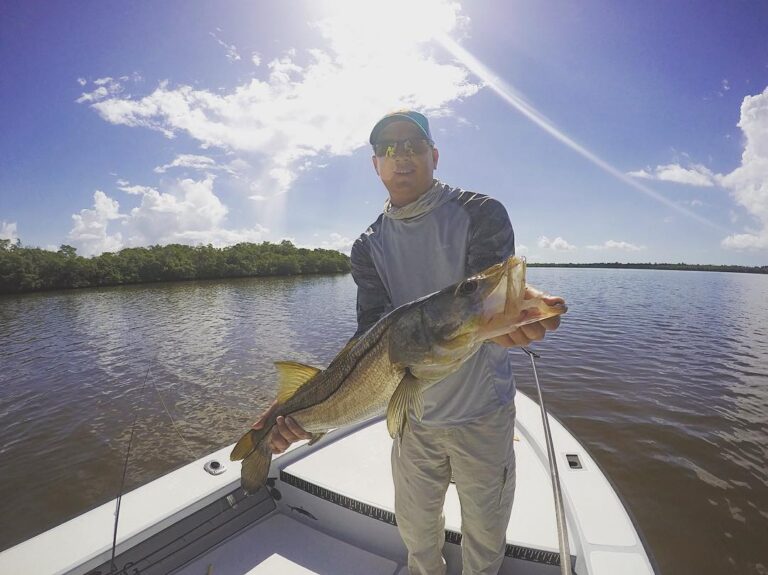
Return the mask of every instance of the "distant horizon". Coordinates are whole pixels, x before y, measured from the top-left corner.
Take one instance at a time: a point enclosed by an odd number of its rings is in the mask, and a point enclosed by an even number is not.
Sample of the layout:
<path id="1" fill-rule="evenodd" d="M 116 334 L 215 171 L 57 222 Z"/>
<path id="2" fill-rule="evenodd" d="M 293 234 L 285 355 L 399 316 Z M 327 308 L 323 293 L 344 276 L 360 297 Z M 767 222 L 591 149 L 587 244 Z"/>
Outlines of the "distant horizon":
<path id="1" fill-rule="evenodd" d="M 706 263 L 691 263 L 682 261 L 672 262 L 657 261 L 631 262 L 608 261 L 572 262 L 552 262 L 532 261 L 526 256 L 527 265 L 533 267 L 560 267 L 573 266 L 584 267 L 607 266 L 621 266 L 625 267 L 636 266 L 677 266 L 700 267 L 737 267 L 749 269 L 764 269 L 768 271 L 768 262 L 764 264 L 748 265 L 729 263 L 724 264 Z M 349 257 L 349 253 L 335 248 L 322 248 L 318 246 L 306 246 L 294 244 L 290 239 L 284 238 L 276 241 L 266 240 L 259 242 L 239 242 L 247 244 L 254 244 L 269 243 L 277 246 L 282 242 L 288 241 L 295 247 L 299 249 L 330 249 Z M 64 243 L 59 248 L 53 249 L 37 246 L 28 246 L 21 242 L 21 248 L 38 249 L 54 252 L 59 251 L 62 246 L 74 247 Z M 144 246 L 131 246 L 120 249 L 148 249 L 156 246 L 165 247 L 173 244 L 153 244 Z M 178 244 L 188 246 L 192 248 L 201 247 L 207 247 L 208 244 Z M 103 254 L 85 256 L 81 254 L 75 254 L 79 257 L 90 258 L 98 257 Z M 105 253 L 118 253 L 116 252 L 101 252 Z M 232 245 L 223 247 L 231 247 L 237 244 Z"/>
<path id="2" fill-rule="evenodd" d="M 89 256 L 135 246 L 173 243 L 224 246 L 241 242 L 282 241 L 348 253 L 353 241 L 379 216 L 387 192 L 372 168 L 368 132 L 382 114 L 406 106 L 426 112 L 441 156 L 435 176 L 444 183 L 497 198 L 508 209 L 520 253 L 535 261 L 587 263 L 597 257 L 623 262 L 665 260 L 704 265 L 762 266 L 768 261 L 768 60 L 765 38 L 768 14 L 763 2 L 708 3 L 705 10 L 690 4 L 655 1 L 639 3 L 532 3 L 393 0 L 373 18 L 369 3 L 347 0 L 218 5 L 198 0 L 172 0 L 154 5 L 90 3 L 75 9 L 66 4 L 11 3 L 0 21 L 0 64 L 5 72 L 0 122 L 0 237 L 54 251 L 64 243 Z"/>

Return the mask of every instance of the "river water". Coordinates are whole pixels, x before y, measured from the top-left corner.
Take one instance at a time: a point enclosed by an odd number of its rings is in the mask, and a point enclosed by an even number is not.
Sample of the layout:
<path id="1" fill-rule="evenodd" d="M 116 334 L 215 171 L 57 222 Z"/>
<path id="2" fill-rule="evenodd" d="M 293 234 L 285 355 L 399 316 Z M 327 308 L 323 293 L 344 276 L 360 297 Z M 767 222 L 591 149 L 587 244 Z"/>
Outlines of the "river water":
<path id="1" fill-rule="evenodd" d="M 317 365 L 326 365 L 354 331 L 355 286 L 350 276 L 247 279 L 148 285 L 0 297 L 0 550 L 10 546 L 117 496 L 131 424 L 138 417 L 127 482 L 131 489 L 234 441 L 275 395 L 274 360 L 289 359 Z M 768 275 L 641 270 L 529 269 L 529 283 L 567 299 L 570 308 L 559 330 L 534 347 L 542 356 L 537 365 L 549 408 L 589 450 L 621 494 L 642 531 L 662 574 L 768 574 Z M 525 357 L 518 351 L 518 388 L 535 395 Z"/>

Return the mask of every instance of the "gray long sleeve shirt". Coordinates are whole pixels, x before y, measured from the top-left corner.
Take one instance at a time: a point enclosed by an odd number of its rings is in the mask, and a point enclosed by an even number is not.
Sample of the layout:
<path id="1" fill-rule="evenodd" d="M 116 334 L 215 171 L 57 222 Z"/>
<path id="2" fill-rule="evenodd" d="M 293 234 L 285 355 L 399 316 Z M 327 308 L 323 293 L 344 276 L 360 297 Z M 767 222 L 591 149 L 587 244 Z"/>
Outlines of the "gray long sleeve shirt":
<path id="1" fill-rule="evenodd" d="M 384 213 L 355 241 L 351 252 L 352 274 L 358 287 L 357 304 L 358 329 L 355 336 L 361 335 L 386 313 L 401 305 L 457 282 L 507 258 L 514 253 L 514 234 L 507 212 L 501 203 L 487 196 L 452 188 L 436 180 L 435 187 L 439 187 L 439 197 L 427 212 L 408 219 L 395 219 Z M 513 400 L 515 387 L 510 361 L 506 349 L 492 343 L 485 343 L 459 370 L 426 390 L 424 394 L 424 424 L 434 426 L 458 425 L 480 417 Z"/>

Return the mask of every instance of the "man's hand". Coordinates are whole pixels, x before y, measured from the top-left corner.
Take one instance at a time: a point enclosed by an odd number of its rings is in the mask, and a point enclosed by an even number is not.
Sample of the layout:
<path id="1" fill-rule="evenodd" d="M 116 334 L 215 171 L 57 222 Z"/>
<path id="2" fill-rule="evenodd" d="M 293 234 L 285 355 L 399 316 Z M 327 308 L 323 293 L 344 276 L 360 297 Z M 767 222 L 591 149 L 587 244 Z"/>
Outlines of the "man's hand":
<path id="1" fill-rule="evenodd" d="M 556 330 L 560 324 L 560 316 L 555 316 L 533 323 L 525 325 L 512 332 L 497 337 L 490 340 L 504 347 L 508 347 L 528 346 L 531 342 L 540 340 L 544 338 L 547 331 Z M 541 297 L 546 304 L 551 305 L 561 304 L 565 303 L 563 298 L 546 296 L 532 288 L 526 287 L 525 299 L 530 299 L 534 297 Z"/>
<path id="2" fill-rule="evenodd" d="M 294 442 L 304 439 L 311 439 L 312 435 L 307 432 L 290 417 L 278 416 L 269 438 L 269 446 L 273 453 L 282 453 Z M 261 429 L 269 418 L 277 408 L 277 400 L 261 415 L 258 421 L 253 424 L 252 428 L 256 430 Z"/>

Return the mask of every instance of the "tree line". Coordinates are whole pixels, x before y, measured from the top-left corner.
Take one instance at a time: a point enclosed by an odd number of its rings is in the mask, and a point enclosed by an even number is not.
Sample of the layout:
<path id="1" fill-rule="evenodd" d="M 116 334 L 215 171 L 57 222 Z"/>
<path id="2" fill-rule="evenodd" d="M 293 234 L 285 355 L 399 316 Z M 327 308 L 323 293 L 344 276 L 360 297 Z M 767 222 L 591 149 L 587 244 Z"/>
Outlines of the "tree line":
<path id="1" fill-rule="evenodd" d="M 768 273 L 768 266 L 750 266 L 726 265 L 671 263 L 627 263 L 613 262 L 611 263 L 528 263 L 528 267 L 553 267 L 576 268 L 602 268 L 635 269 L 678 270 L 693 271 L 711 271 L 745 273 Z"/>
<path id="2" fill-rule="evenodd" d="M 0 293 L 9 293 L 167 281 L 330 273 L 343 273 L 351 271 L 349 257 L 335 250 L 298 248 L 286 239 L 278 244 L 266 242 L 260 244 L 242 243 L 222 248 L 216 248 L 210 245 L 190 246 L 178 244 L 145 247 L 127 248 L 115 253 L 107 252 L 88 258 L 77 255 L 76 248 L 63 244 L 57 252 L 22 245 L 18 239 L 15 243 L 7 239 L 0 239 Z"/>

